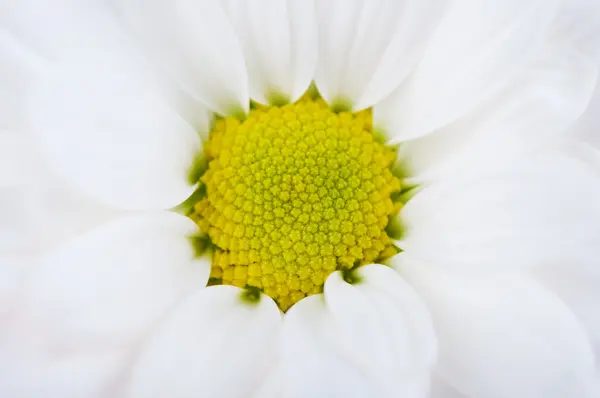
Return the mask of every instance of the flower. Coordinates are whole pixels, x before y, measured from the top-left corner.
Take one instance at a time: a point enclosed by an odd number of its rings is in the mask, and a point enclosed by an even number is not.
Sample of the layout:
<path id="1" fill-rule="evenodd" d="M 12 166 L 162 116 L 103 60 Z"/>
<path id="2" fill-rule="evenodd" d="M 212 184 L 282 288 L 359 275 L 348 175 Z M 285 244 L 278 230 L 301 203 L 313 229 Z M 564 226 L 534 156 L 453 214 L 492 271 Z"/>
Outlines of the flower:
<path id="1" fill-rule="evenodd" d="M 0 77 L 14 95 L 0 109 L 2 125 L 18 133 L 3 133 L 4 163 L 21 174 L 2 176 L 3 215 L 8 221 L 2 251 L 0 301 L 0 393 L 12 397 L 307 397 L 598 397 L 597 248 L 600 218 L 597 150 L 566 137 L 572 127 L 595 115 L 585 113 L 596 86 L 598 67 L 592 52 L 598 43 L 596 5 L 581 3 L 587 15 L 553 0 L 366 2 L 273 0 L 259 4 L 241 1 L 111 2 L 60 0 L 57 5 L 31 0 L 1 6 Z"/>

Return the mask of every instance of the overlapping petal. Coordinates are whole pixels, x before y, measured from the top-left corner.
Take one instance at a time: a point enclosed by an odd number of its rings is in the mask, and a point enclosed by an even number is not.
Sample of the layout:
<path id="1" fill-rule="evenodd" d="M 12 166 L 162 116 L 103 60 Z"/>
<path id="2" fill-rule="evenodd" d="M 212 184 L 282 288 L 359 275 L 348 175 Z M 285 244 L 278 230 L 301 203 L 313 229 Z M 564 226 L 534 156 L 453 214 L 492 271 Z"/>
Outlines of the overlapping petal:
<path id="1" fill-rule="evenodd" d="M 240 44 L 220 2 L 207 0 L 179 0 L 171 2 L 157 1 L 127 0 L 119 3 L 126 25 L 132 30 L 154 61 L 187 93 L 194 99 L 201 101 L 214 111 L 222 115 L 239 115 L 247 112 L 249 106 L 248 75 Z"/>
<path id="2" fill-rule="evenodd" d="M 435 27 L 445 8 L 445 0 L 360 1 L 339 1 L 317 1 L 319 32 L 319 60 L 315 80 L 321 94 L 330 103 L 346 106 L 354 111 L 372 106 L 388 95 L 406 78 L 420 58 Z"/>
<path id="3" fill-rule="evenodd" d="M 317 60 L 317 33 L 313 0 L 272 0 L 264 1 L 259 4 L 241 0 L 229 0 L 224 2 L 224 8 L 235 30 L 244 54 L 244 58 L 248 71 L 250 95 L 254 100 L 264 104 L 280 104 L 284 102 L 294 102 L 307 90 L 313 78 Z"/>
<path id="4" fill-rule="evenodd" d="M 4 255 L 33 257 L 46 251 L 68 239 L 84 232 L 104 221 L 118 216 L 122 212 L 103 205 L 83 195 L 64 181 L 49 168 L 32 137 L 24 131 L 0 131 L 0 254 Z"/>
<path id="5" fill-rule="evenodd" d="M 553 141 L 571 127 L 586 110 L 597 82 L 598 70 L 594 63 L 571 46 L 564 44 L 548 44 L 544 52 L 512 83 L 496 97 L 482 105 L 471 114 L 447 127 L 421 138 L 402 142 L 398 152 L 400 161 L 407 166 L 415 180 L 423 182 L 446 178 L 459 173 L 480 173 L 491 167 L 498 167 Z"/>
<path id="6" fill-rule="evenodd" d="M 533 57 L 547 35 L 556 12 L 557 1 L 533 0 L 514 0 L 498 2 L 491 0 L 464 0 L 453 2 L 437 28 L 419 64 L 408 80 L 389 97 L 374 107 L 374 123 L 393 143 L 422 136 L 453 122 L 499 91 Z"/>
<path id="7" fill-rule="evenodd" d="M 183 301 L 153 334 L 133 369 L 130 390 L 127 398 L 162 398 L 167 396 L 175 398 L 192 398 L 200 396 L 223 398 L 250 396 L 260 385 L 274 357 L 274 351 L 279 335 L 280 313 L 275 304 L 269 297 L 262 296 L 259 302 L 247 302 L 242 299 L 243 290 L 232 286 L 216 286 L 205 289 Z"/>
<path id="8" fill-rule="evenodd" d="M 334 396 L 357 397 L 371 396 L 386 397 L 402 396 L 409 397 L 426 397 L 429 387 L 429 371 L 436 359 L 436 346 L 434 333 L 426 310 L 411 288 L 390 269 L 380 265 L 370 265 L 356 270 L 354 284 L 347 283 L 339 271 L 333 274 L 326 280 L 324 296 L 310 296 L 294 305 L 285 316 L 282 340 L 282 367 L 286 397 L 323 397 Z"/>
<path id="9" fill-rule="evenodd" d="M 202 149 L 199 133 L 178 113 L 158 86 L 144 74 L 117 55 L 107 52 L 101 61 L 98 57 L 61 64 L 54 67 L 36 87 L 32 95 L 29 120 L 45 156 L 55 171 L 83 193 L 111 205 L 131 209 L 151 209 L 170 208 L 184 201 L 195 189 L 196 181 L 189 178 Z"/>
<path id="10" fill-rule="evenodd" d="M 54 339 L 67 346 L 98 344 L 110 346 L 134 343 L 172 306 L 191 292 L 203 288 L 208 280 L 210 266 L 207 258 L 197 257 L 189 236 L 198 232 L 197 228 L 191 220 L 174 213 L 159 212 L 132 216 L 113 221 L 95 229 L 61 246 L 41 259 L 39 264 L 31 271 L 24 288 L 22 312 L 40 324 Z"/>
<path id="11" fill-rule="evenodd" d="M 405 226 L 405 235 L 398 243 L 399 247 L 428 264 L 467 269 L 490 269 L 521 268 L 532 267 L 546 261 L 571 255 L 595 246 L 600 238 L 598 226 L 600 222 L 600 188 L 595 171 L 581 160 L 570 156 L 547 153 L 540 153 L 480 175 L 450 178 L 424 189 L 411 199 L 400 213 L 400 222 Z"/>
<path id="12" fill-rule="evenodd" d="M 545 289 L 525 273 L 460 271 L 435 269 L 408 257 L 391 259 L 399 272 L 411 283 L 427 304 L 432 316 L 439 342 L 439 359 L 436 371 L 459 391 L 470 397 L 509 398 L 519 396 L 535 398 L 596 397 L 599 392 L 595 383 L 595 359 L 585 331 L 573 313 L 556 295 Z"/>

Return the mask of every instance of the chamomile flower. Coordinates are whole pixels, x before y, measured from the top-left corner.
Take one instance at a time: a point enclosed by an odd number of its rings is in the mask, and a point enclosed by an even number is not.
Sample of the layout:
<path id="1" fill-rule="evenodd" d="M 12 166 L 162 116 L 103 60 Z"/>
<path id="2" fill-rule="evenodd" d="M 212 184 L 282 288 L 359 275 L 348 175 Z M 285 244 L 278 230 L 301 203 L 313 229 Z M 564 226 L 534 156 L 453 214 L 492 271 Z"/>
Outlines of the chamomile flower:
<path id="1" fill-rule="evenodd" d="M 5 168 L 20 172 L 2 174 L 2 216 L 7 219 L 0 269 L 0 394 L 11 397 L 111 397 L 140 398 L 237 397 L 592 398 L 600 393 L 597 364 L 600 330 L 594 309 L 598 299 L 598 250 L 600 239 L 600 158 L 595 150 L 564 138 L 587 110 L 596 86 L 598 70 L 592 43 L 600 43 L 591 4 L 585 15 L 556 0 L 255 1 L 177 0 L 18 1 L 0 5 L 0 77 L 14 97 L 0 97 L 0 122 L 14 133 L 2 133 Z"/>

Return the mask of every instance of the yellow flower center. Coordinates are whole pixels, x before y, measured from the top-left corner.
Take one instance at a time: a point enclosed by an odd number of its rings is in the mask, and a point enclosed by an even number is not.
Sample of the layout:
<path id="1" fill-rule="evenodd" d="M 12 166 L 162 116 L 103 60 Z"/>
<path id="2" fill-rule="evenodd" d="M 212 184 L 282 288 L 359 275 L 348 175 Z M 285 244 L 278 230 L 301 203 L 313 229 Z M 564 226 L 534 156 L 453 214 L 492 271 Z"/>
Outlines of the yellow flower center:
<path id="1" fill-rule="evenodd" d="M 400 182 L 390 171 L 396 157 L 394 151 L 377 142 L 371 131 L 371 112 L 365 111 L 353 114 L 344 112 L 336 113 L 329 109 L 323 100 L 302 99 L 298 103 L 282 106 L 260 107 L 251 111 L 244 121 L 231 118 L 217 121 L 206 145 L 209 167 L 201 179 L 206 188 L 206 196 L 195 204 L 191 217 L 209 237 L 215 247 L 211 272 L 211 283 L 259 289 L 275 300 L 283 311 L 304 297 L 321 292 L 327 276 L 335 270 L 349 270 L 360 265 L 379 261 L 397 253 L 385 231 L 390 216 L 399 210 L 400 204 L 392 201 L 391 194 L 400 191 Z"/>

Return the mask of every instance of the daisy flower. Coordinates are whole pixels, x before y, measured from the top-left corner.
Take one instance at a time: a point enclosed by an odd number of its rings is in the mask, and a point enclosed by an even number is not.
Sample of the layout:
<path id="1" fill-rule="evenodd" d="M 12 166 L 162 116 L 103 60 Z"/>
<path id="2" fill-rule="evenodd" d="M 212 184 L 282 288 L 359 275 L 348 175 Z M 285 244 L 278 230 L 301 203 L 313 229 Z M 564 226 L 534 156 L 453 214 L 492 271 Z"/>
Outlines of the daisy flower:
<path id="1" fill-rule="evenodd" d="M 597 83 L 600 40 L 600 7 L 591 1 L 527 0 L 314 0 L 52 0 L 4 0 L 0 6 L 0 122 L 2 127 L 0 309 L 0 395 L 7 397 L 239 398 L 364 397 L 391 398 L 592 398 L 600 396 L 597 360 L 600 349 L 598 254 L 600 246 L 600 156 L 595 148 L 572 137 L 594 142 L 598 117 L 589 106 Z"/>

